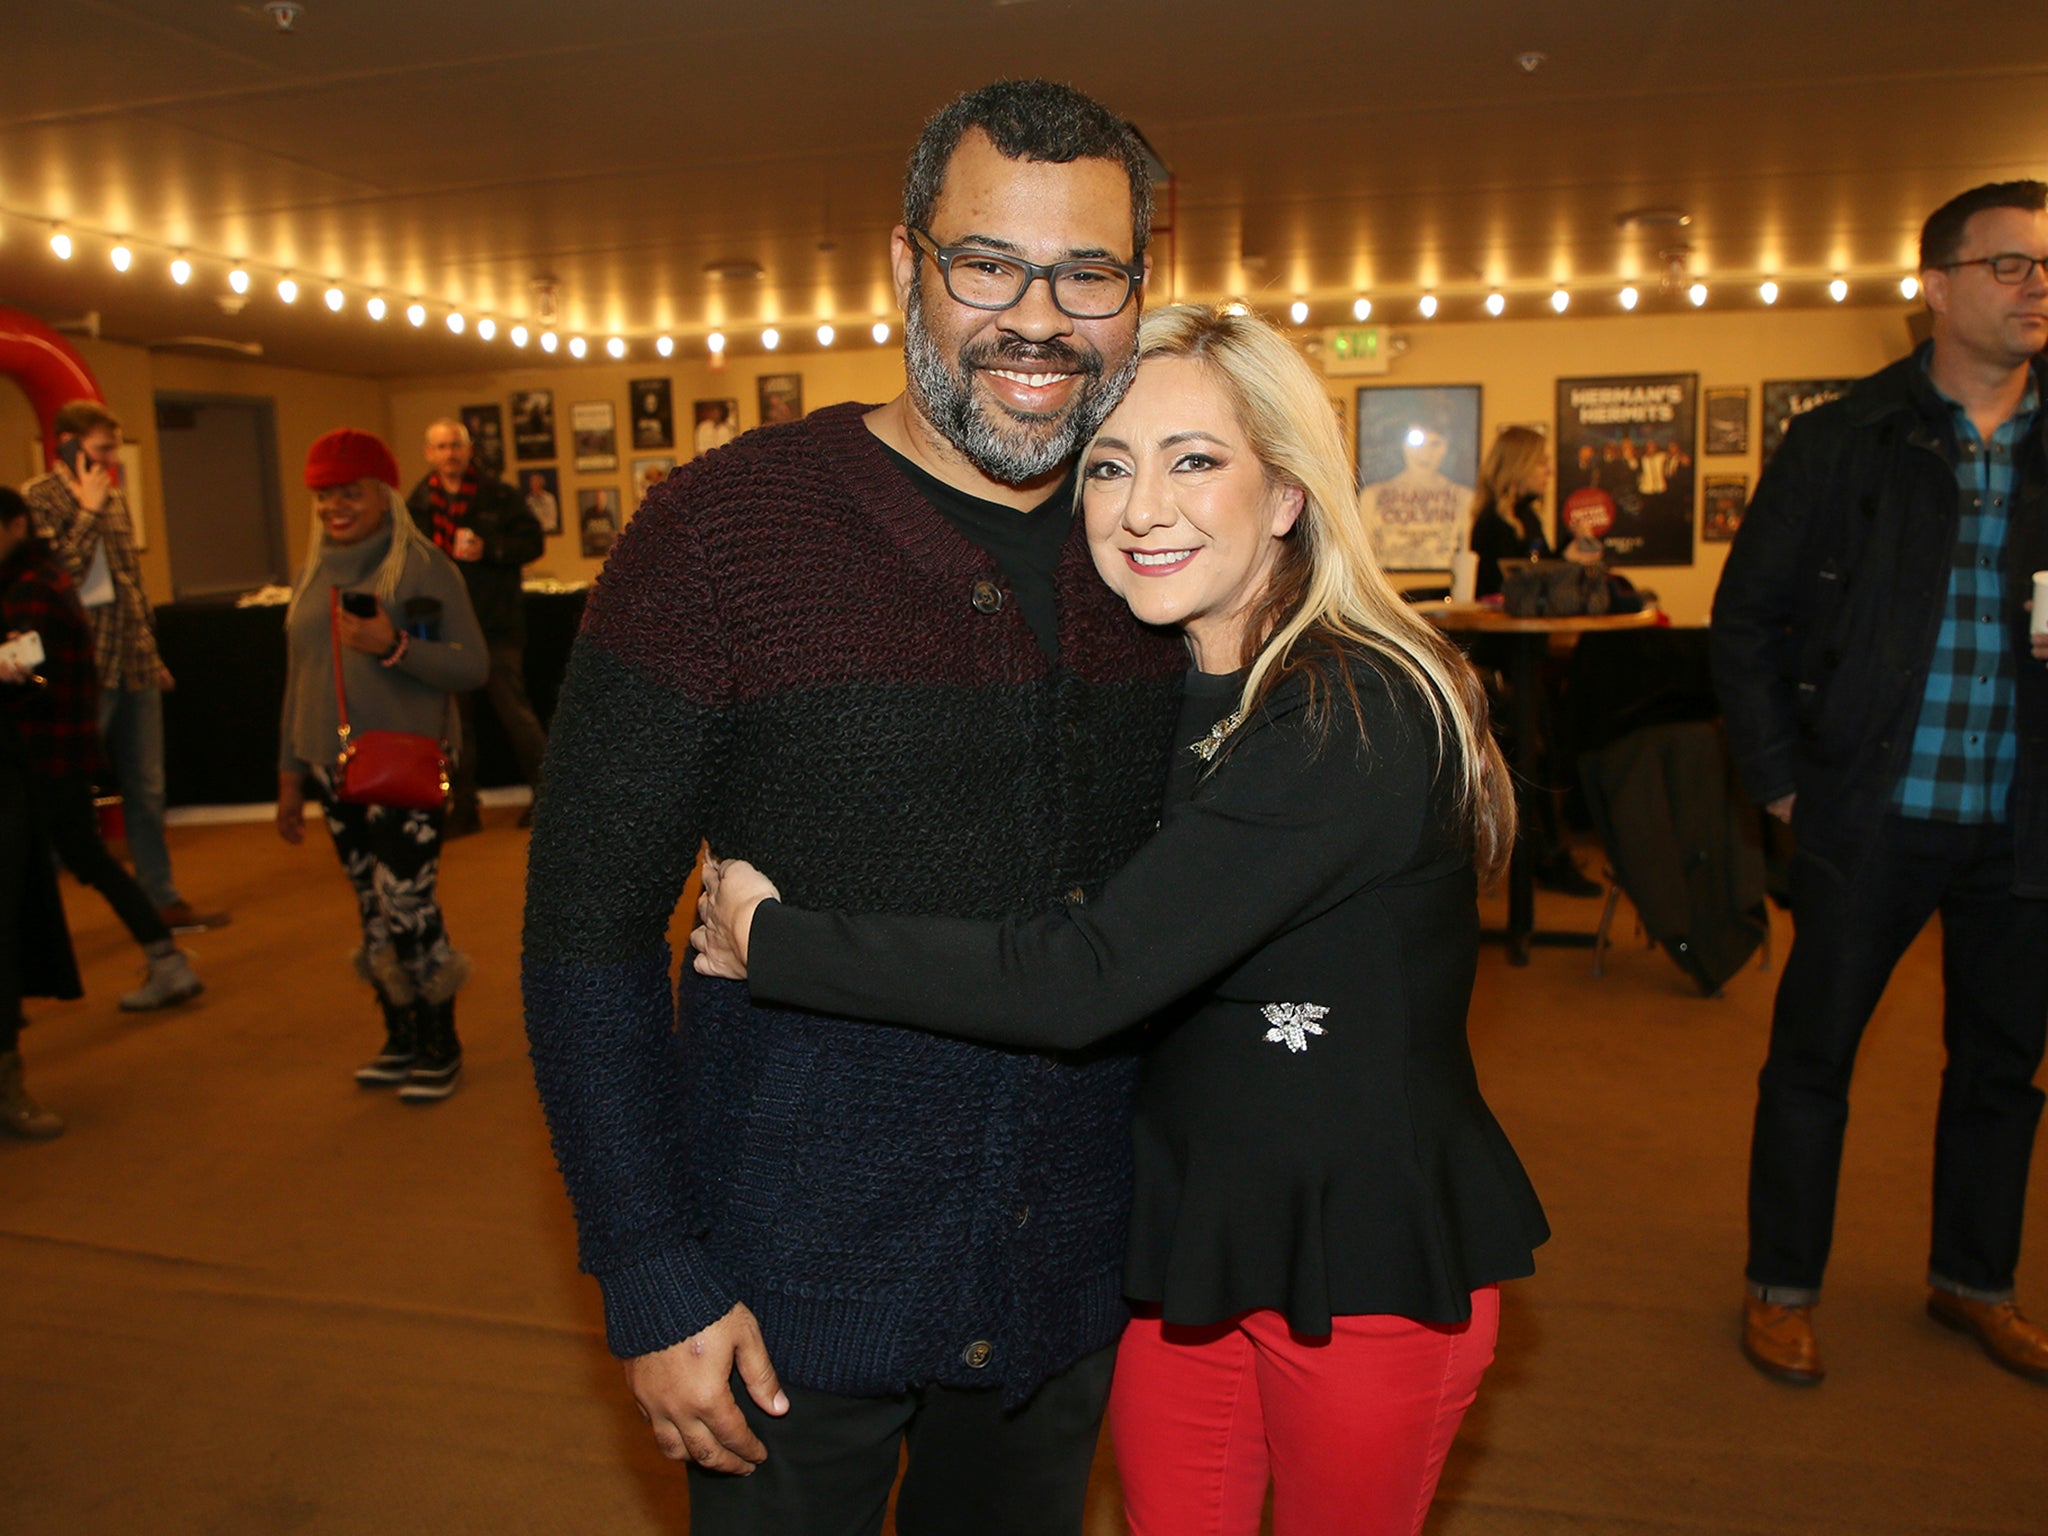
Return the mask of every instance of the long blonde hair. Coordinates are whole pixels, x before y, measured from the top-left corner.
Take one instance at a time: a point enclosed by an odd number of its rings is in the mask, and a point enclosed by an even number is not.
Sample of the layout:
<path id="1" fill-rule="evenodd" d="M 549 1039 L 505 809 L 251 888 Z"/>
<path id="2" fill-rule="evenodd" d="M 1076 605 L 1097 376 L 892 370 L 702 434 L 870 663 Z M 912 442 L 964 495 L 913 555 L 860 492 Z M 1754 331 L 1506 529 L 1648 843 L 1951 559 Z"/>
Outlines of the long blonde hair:
<path id="1" fill-rule="evenodd" d="M 1334 658 L 1353 711 L 1363 717 L 1343 653 L 1346 645 L 1367 650 L 1409 678 L 1430 706 L 1440 749 L 1455 774 L 1460 813 L 1471 829 L 1473 861 L 1482 879 L 1491 880 L 1505 867 L 1515 836 L 1515 805 L 1508 769 L 1489 729 L 1485 689 L 1461 652 L 1402 599 L 1378 563 L 1357 507 L 1347 451 L 1321 382 L 1286 337 L 1259 317 L 1178 304 L 1152 312 L 1140 323 L 1139 359 L 1182 358 L 1202 362 L 1224 388 L 1269 479 L 1303 492 L 1303 511 L 1284 541 L 1267 587 L 1248 617 L 1242 662 L 1250 668 L 1240 705 L 1248 718 L 1282 679 L 1299 674 L 1309 689 L 1311 717 L 1335 708 L 1318 659 Z"/>
<path id="2" fill-rule="evenodd" d="M 1548 456 L 1548 443 L 1542 434 L 1528 427 L 1512 425 L 1500 429 L 1489 447 L 1481 467 L 1480 480 L 1468 513 L 1468 523 L 1474 524 L 1491 510 L 1513 526 L 1512 509 Z"/>
<path id="3" fill-rule="evenodd" d="M 392 535 L 388 549 L 375 574 L 374 590 L 387 611 L 396 609 L 398 592 L 408 561 L 416 557 L 429 564 L 438 548 L 418 527 L 405 503 L 396 490 L 381 480 L 370 478 L 363 482 L 376 485 L 384 494 Z M 307 557 L 293 584 L 287 622 L 317 572 L 325 548 L 323 526 L 316 510 L 312 517 Z"/>

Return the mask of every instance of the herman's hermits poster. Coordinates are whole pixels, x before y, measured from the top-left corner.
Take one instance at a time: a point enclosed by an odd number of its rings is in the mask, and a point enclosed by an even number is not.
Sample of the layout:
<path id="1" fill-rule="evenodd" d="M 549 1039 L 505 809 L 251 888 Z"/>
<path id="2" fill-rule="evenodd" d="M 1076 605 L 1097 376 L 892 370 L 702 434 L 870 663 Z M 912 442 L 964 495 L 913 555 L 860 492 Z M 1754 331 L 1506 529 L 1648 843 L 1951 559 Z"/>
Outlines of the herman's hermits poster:
<path id="1" fill-rule="evenodd" d="M 1564 379 L 1557 382 L 1557 497 L 1561 506 L 1576 490 L 1599 491 L 1611 511 L 1600 537 L 1608 563 L 1619 565 L 1685 565 L 1693 562 L 1697 374 Z"/>

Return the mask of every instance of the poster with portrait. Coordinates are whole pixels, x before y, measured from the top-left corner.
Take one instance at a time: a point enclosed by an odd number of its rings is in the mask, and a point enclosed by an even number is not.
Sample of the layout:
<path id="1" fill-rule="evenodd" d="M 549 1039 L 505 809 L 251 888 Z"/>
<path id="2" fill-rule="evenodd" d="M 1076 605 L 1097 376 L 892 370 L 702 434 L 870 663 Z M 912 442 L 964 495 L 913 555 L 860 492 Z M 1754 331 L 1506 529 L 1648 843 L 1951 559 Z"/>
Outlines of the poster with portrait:
<path id="1" fill-rule="evenodd" d="M 506 456 L 502 412 L 498 403 L 461 406 L 458 417 L 471 438 L 473 465 L 493 478 L 503 478 Z"/>
<path id="2" fill-rule="evenodd" d="M 542 468 L 523 468 L 516 475 L 517 487 L 529 508 L 547 535 L 559 535 L 563 531 L 558 470 L 552 466 Z"/>
<path id="3" fill-rule="evenodd" d="M 694 453 L 700 455 L 732 441 L 737 434 L 738 412 L 738 399 L 696 400 L 693 404 L 693 433 Z"/>
<path id="4" fill-rule="evenodd" d="M 638 450 L 671 448 L 675 445 L 671 380 L 664 378 L 650 378 L 631 381 L 629 388 L 632 446 Z"/>
<path id="5" fill-rule="evenodd" d="M 547 388 L 513 392 L 511 399 L 515 459 L 522 462 L 554 459 L 556 455 L 554 405 L 552 391 Z"/>
<path id="6" fill-rule="evenodd" d="M 1357 452 L 1360 512 L 1383 568 L 1393 571 L 1446 571 L 1468 532 L 1468 514 L 1478 476 L 1481 387 L 1476 385 L 1442 386 L 1366 386 L 1357 391 Z"/>
<path id="7" fill-rule="evenodd" d="M 584 487 L 577 490 L 581 554 L 594 558 L 607 555 L 617 536 L 621 520 L 619 491 L 612 487 Z"/>
<path id="8" fill-rule="evenodd" d="M 1561 506 L 1582 490 L 1590 493 L 1576 504 L 1583 509 L 1597 507 L 1603 516 L 1587 516 L 1588 529 L 1598 533 L 1606 562 L 1621 566 L 1688 565 L 1694 560 L 1694 512 L 1697 385 L 1696 374 L 1560 379 L 1557 386 L 1557 495 Z"/>
<path id="9" fill-rule="evenodd" d="M 617 470 L 618 459 L 615 409 L 611 401 L 576 402 L 571 408 L 571 425 L 575 467 L 580 472 Z"/>
<path id="10" fill-rule="evenodd" d="M 673 455 L 635 457 L 631 461 L 631 492 L 636 512 L 650 491 L 662 482 L 676 466 L 677 460 Z"/>
<path id="11" fill-rule="evenodd" d="M 1729 542 L 1733 540 L 1740 525 L 1748 501 L 1749 485 L 1747 476 L 1708 475 L 1703 478 L 1703 511 L 1701 537 L 1705 542 Z"/>
<path id="12" fill-rule="evenodd" d="M 766 425 L 800 420 L 804 414 L 801 375 L 797 373 L 763 374 L 757 379 L 757 389 L 760 423 Z"/>
<path id="13" fill-rule="evenodd" d="M 1706 387 L 1703 397 L 1703 454 L 1709 456 L 1727 456 L 1747 454 L 1749 445 L 1749 406 L 1750 392 L 1747 386 Z"/>
<path id="14" fill-rule="evenodd" d="M 1810 410 L 1844 396 L 1857 380 L 1851 379 L 1766 380 L 1762 386 L 1762 420 L 1760 438 L 1760 465 L 1767 465 L 1781 444 L 1792 419 Z"/>

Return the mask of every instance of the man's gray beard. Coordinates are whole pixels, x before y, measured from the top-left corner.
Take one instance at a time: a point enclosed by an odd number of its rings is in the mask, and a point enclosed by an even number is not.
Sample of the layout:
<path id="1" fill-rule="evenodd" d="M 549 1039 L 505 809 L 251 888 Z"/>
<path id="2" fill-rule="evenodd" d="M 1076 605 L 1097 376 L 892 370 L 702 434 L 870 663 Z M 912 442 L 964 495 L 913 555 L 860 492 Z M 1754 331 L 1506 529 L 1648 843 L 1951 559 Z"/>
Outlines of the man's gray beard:
<path id="1" fill-rule="evenodd" d="M 975 399 L 970 373 L 943 357 L 924 322 L 921 291 L 913 286 L 905 314 L 906 370 L 910 393 L 924 416 L 981 472 L 1002 485 L 1022 485 L 1064 467 L 1092 437 L 1126 392 L 1138 366 L 1135 348 L 1115 374 L 1085 376 L 1063 416 L 1021 421 L 1007 417 L 996 404 L 984 406 Z"/>

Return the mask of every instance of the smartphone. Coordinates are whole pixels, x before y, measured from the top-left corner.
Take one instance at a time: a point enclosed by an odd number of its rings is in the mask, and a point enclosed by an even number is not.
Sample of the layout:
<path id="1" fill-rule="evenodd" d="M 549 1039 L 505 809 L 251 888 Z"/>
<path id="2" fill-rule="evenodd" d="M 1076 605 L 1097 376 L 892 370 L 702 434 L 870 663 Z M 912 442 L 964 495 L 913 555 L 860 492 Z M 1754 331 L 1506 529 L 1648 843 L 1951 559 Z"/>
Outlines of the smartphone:
<path id="1" fill-rule="evenodd" d="M 81 463 L 84 459 L 83 441 L 76 437 L 67 437 L 60 442 L 57 450 L 58 456 L 66 465 L 74 476 L 82 475 Z"/>
<path id="2" fill-rule="evenodd" d="M 344 611 L 358 618 L 369 619 L 377 617 L 379 609 L 375 594 L 364 592 L 343 592 L 340 601 L 341 606 Z"/>

